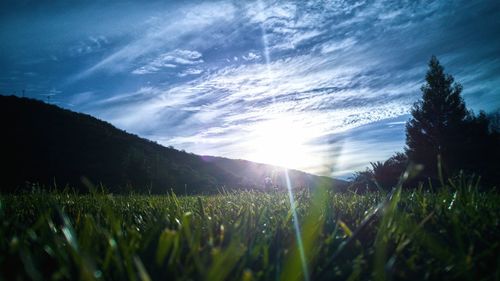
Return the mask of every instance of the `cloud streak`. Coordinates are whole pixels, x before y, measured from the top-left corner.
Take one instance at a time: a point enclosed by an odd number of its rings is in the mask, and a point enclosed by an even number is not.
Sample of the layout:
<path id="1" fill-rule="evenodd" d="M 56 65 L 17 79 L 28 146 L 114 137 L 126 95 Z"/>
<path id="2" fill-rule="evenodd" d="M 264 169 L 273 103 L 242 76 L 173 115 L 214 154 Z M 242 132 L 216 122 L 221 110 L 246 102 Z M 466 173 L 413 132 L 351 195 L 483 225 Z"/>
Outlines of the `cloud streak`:
<path id="1" fill-rule="evenodd" d="M 185 50 L 177 49 L 160 55 L 156 58 L 142 66 L 132 71 L 132 74 L 140 74 L 138 75 L 155 73 L 163 69 L 168 68 L 175 68 L 179 66 L 190 65 L 194 65 L 198 64 L 203 63 L 202 54 L 196 51 Z M 196 72 L 191 68 L 191 73 Z M 199 74 L 199 72 L 195 74 Z"/>

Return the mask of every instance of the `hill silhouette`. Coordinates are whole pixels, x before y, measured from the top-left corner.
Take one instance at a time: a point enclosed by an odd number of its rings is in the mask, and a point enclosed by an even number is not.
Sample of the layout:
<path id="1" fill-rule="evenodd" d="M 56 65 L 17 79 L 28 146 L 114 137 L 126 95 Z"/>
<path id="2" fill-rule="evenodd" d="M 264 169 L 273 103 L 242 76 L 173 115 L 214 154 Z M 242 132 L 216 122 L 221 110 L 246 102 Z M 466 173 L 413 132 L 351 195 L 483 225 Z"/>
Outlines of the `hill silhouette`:
<path id="1" fill-rule="evenodd" d="M 241 160 L 235 160 L 219 157 L 201 156 L 164 146 L 119 129 L 108 123 L 86 114 L 78 113 L 36 100 L 14 96 L 0 96 L 0 120 L 2 135 L 0 142 L 2 174 L 1 192 L 14 192 L 29 188 L 35 183 L 44 188 L 61 188 L 68 186 L 83 191 L 88 191 L 88 181 L 97 184 L 102 183 L 110 192 L 140 192 L 163 193 L 173 190 L 179 194 L 212 193 L 222 189 L 247 189 L 284 188 L 283 168 Z M 323 180 L 329 185 L 339 189 L 345 187 L 347 182 L 309 174 L 295 170 L 290 170 L 289 174 L 293 186 L 314 187 Z"/>

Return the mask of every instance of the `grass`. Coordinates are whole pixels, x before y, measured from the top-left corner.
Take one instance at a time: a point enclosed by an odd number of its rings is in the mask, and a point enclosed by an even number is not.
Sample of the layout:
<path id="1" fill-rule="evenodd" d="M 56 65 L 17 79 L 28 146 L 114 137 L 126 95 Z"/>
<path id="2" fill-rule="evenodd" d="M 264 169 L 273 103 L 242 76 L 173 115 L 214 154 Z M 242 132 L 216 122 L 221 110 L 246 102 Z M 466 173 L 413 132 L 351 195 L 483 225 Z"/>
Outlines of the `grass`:
<path id="1" fill-rule="evenodd" d="M 500 198 L 496 192 L 479 192 L 473 183 L 462 178 L 443 187 L 437 192 L 394 189 L 390 196 L 380 193 L 360 194 L 338 194 L 322 189 L 296 192 L 294 199 L 302 240 L 302 254 L 297 242 L 293 221 L 294 216 L 287 193 L 235 192 L 209 196 L 178 197 L 174 194 L 159 196 L 102 194 L 97 192 L 86 195 L 68 193 L 38 192 L 16 195 L 1 195 L 0 200 L 0 264 L 2 280 L 158 280 L 162 279 L 191 280 L 421 280 L 498 280 L 500 276 L 500 236 L 499 232 Z"/>

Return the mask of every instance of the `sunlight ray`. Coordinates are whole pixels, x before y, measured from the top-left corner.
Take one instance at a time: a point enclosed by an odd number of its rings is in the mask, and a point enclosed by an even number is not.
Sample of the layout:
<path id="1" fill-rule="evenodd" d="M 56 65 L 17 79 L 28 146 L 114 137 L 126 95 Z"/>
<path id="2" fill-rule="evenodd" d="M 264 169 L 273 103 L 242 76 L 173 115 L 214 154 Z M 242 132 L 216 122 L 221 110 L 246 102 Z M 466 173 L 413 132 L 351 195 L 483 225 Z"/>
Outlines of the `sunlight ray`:
<path id="1" fill-rule="evenodd" d="M 264 49 L 263 51 L 266 64 L 266 69 L 268 80 L 270 84 L 273 82 L 273 76 L 270 65 L 270 58 L 269 45 L 268 36 L 262 23 L 261 22 L 260 27 L 262 35 L 262 42 Z M 264 5 L 262 1 L 258 1 L 258 5 L 260 10 L 260 13 L 263 13 L 265 9 Z M 272 99 L 275 103 L 275 99 L 273 95 Z"/>
<path id="2" fill-rule="evenodd" d="M 288 172 L 288 169 L 284 168 L 285 178 L 290 202 L 290 206 L 293 218 L 294 229 L 298 248 L 304 277 L 304 281 L 308 281 L 310 280 L 305 254 L 302 237 L 301 233 L 297 214 L 295 204 L 292 188 Z M 260 26 L 262 34 L 262 39 L 264 50 L 264 55 L 266 63 L 266 68 L 269 84 L 273 84 L 273 76 L 270 65 L 270 59 L 269 44 L 267 35 L 264 27 L 261 22 Z M 257 1 L 260 9 L 260 13 L 263 13 L 265 8 L 262 1 Z M 273 103 L 276 101 L 273 95 Z"/>
<path id="3" fill-rule="evenodd" d="M 304 278 L 305 281 L 309 281 L 310 279 L 306 259 L 303 243 L 300 227 L 296 210 L 296 207 L 292 189 L 291 183 L 288 172 L 288 169 L 284 168 L 284 171 L 287 189 L 290 202 L 290 207 L 292 212 L 294 229 L 301 262 Z"/>

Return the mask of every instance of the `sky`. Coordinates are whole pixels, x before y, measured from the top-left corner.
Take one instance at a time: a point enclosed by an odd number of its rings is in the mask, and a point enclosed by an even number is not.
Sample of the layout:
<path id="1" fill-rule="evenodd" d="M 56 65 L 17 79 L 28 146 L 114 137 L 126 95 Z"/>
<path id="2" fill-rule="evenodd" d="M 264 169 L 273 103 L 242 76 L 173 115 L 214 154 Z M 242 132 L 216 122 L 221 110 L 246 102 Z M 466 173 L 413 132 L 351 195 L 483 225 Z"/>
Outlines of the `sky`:
<path id="1" fill-rule="evenodd" d="M 127 131 L 163 144 L 198 154 L 244 159 L 294 168 L 317 174 L 346 178 L 375 161 L 382 161 L 396 152 L 403 152 L 405 143 L 405 122 L 409 119 L 411 106 L 422 96 L 420 91 L 430 57 L 435 54 L 448 72 L 464 86 L 463 97 L 470 110 L 491 112 L 500 109 L 500 1 L 385 1 L 261 1 L 53 1 L 1 1 L 0 9 L 0 93 L 4 95 L 17 94 L 46 101 L 68 109 L 93 115 Z"/>

